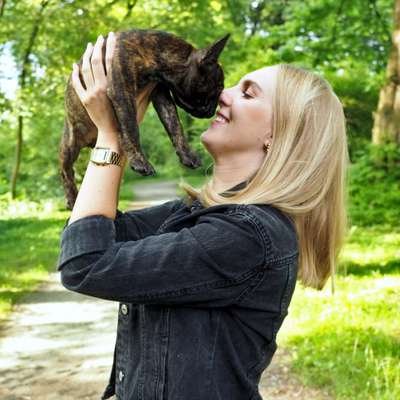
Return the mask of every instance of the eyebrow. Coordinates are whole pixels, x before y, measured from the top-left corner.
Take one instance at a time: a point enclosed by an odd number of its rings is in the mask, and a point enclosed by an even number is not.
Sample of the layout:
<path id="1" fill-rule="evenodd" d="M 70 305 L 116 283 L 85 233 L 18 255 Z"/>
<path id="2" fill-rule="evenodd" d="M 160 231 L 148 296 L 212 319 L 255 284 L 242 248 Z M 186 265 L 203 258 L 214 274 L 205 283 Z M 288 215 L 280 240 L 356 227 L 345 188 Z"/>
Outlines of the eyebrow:
<path id="1" fill-rule="evenodd" d="M 245 85 L 253 86 L 258 89 L 262 94 L 263 92 L 263 90 L 261 88 L 256 82 L 249 79 L 247 79 L 243 81 L 242 84 Z"/>

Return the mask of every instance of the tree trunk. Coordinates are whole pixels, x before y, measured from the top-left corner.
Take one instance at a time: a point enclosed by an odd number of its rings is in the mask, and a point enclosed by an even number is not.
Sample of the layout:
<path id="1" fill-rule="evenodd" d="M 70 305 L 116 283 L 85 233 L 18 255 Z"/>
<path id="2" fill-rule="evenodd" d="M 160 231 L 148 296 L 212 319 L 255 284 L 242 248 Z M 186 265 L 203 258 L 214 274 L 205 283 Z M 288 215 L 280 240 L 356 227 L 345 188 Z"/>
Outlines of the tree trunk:
<path id="1" fill-rule="evenodd" d="M 6 2 L 6 0 L 0 0 L 0 17 L 3 16 Z"/>
<path id="2" fill-rule="evenodd" d="M 23 117 L 19 115 L 18 119 L 17 138 L 17 139 L 15 155 L 15 161 L 13 170 L 10 183 L 11 185 L 11 197 L 13 200 L 16 196 L 16 185 L 20 164 L 21 156 L 23 140 Z"/>
<path id="3" fill-rule="evenodd" d="M 40 8 L 31 33 L 29 39 L 28 45 L 23 58 L 21 73 L 19 77 L 19 90 L 24 91 L 26 84 L 26 78 L 30 66 L 30 62 L 29 57 L 32 51 L 39 29 L 42 19 L 43 13 L 50 0 L 43 0 L 41 3 Z M 23 127 L 24 123 L 23 116 L 19 114 L 18 119 L 18 123 L 16 143 L 16 148 L 14 166 L 12 174 L 10 181 L 10 186 L 11 198 L 15 200 L 16 194 L 16 188 L 19 171 L 21 162 L 21 158 L 23 139 Z"/>
<path id="4" fill-rule="evenodd" d="M 392 36 L 392 47 L 387 66 L 386 75 L 386 84 L 381 88 L 377 110 L 374 114 L 374 124 L 372 132 L 372 142 L 375 144 L 381 144 L 389 142 L 400 144 L 400 0 L 396 0 L 394 12 L 394 28 Z"/>

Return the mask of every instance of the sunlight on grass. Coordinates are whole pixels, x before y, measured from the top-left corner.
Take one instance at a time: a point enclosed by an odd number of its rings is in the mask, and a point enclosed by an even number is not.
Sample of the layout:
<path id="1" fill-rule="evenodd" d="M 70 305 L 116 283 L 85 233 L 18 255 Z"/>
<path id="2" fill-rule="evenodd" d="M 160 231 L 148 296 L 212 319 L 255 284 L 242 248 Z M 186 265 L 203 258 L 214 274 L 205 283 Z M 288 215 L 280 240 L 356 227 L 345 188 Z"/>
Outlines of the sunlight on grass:
<path id="1" fill-rule="evenodd" d="M 383 265 L 388 261 L 396 258 L 400 258 L 400 232 L 395 230 L 391 227 L 380 226 L 382 227 L 362 228 L 352 227 L 351 234 L 342 254 L 342 259 L 344 262 L 348 260 L 360 265 L 378 262 Z"/>

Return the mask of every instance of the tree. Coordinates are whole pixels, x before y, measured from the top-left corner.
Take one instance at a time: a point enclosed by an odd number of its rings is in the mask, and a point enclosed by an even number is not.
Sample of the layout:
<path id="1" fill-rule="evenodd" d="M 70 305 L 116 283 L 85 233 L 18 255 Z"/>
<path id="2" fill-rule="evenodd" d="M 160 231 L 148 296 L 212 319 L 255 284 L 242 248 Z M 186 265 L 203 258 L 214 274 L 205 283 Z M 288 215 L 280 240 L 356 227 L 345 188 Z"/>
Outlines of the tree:
<path id="1" fill-rule="evenodd" d="M 31 62 L 30 58 L 35 41 L 43 18 L 43 13 L 45 9 L 49 4 L 49 0 L 42 0 L 31 31 L 26 49 L 23 56 L 21 72 L 18 79 L 20 91 L 23 93 L 25 89 L 27 82 L 28 69 L 29 69 Z M 21 154 L 23 139 L 23 135 L 24 117 L 22 113 L 18 117 L 17 137 L 16 144 L 16 149 L 14 166 L 10 182 L 10 190 L 12 199 L 16 198 L 16 183 L 21 160 Z"/>
<path id="2" fill-rule="evenodd" d="M 400 0 L 396 0 L 394 10 L 394 26 L 392 36 L 392 47 L 389 58 L 386 71 L 386 84 L 381 88 L 377 110 L 374 114 L 374 124 L 372 134 L 372 142 L 375 144 L 381 144 L 386 142 L 390 142 L 400 144 Z"/>

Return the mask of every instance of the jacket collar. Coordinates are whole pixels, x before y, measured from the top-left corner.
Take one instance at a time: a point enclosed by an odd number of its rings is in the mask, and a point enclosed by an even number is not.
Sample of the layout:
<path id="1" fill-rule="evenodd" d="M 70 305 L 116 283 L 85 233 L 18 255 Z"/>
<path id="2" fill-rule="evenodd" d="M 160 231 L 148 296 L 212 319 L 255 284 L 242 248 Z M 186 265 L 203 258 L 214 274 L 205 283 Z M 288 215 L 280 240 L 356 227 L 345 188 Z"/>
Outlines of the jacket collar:
<path id="1" fill-rule="evenodd" d="M 223 192 L 219 194 L 225 197 L 230 197 L 234 195 L 234 193 L 228 193 L 231 192 L 235 192 L 240 190 L 244 188 L 253 177 L 249 178 L 251 179 L 247 179 L 237 184 Z M 194 199 L 193 201 L 188 204 L 189 203 L 187 203 L 191 210 L 192 211 L 202 208 L 203 208 L 203 206 L 199 199 Z"/>
<path id="2" fill-rule="evenodd" d="M 219 194 L 225 196 L 225 197 L 229 197 L 233 195 L 234 194 L 227 193 L 230 192 L 237 191 L 242 189 L 247 185 L 248 181 L 249 180 L 245 180 L 221 193 Z"/>

